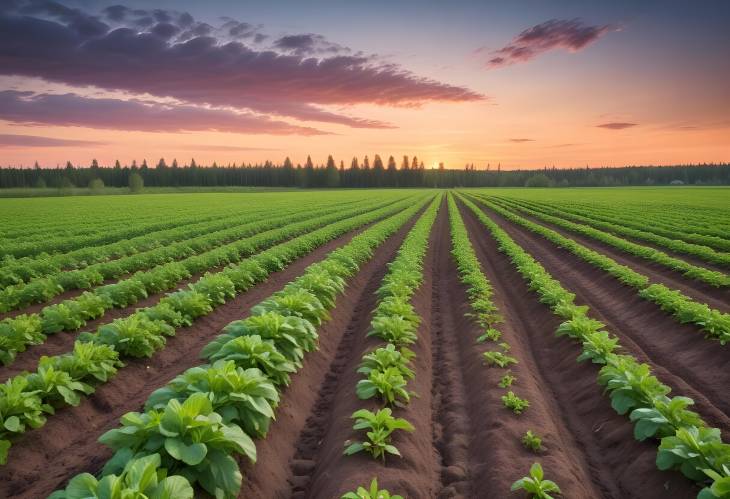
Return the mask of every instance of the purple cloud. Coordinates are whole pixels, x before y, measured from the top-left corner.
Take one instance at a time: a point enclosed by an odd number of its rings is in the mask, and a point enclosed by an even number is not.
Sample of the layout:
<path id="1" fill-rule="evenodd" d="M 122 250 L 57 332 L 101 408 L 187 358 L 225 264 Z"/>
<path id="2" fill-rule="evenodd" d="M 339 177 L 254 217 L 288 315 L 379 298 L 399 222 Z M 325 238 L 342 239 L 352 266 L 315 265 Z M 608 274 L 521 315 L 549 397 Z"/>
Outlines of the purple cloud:
<path id="1" fill-rule="evenodd" d="M 7 148 L 52 147 L 84 147 L 102 146 L 107 144 L 101 142 L 80 140 L 60 139 L 48 137 L 28 135 L 4 134 L 0 134 L 0 147 Z"/>
<path id="2" fill-rule="evenodd" d="M 103 89 L 174 98 L 191 104 L 235 108 L 310 121 L 330 122 L 355 127 L 389 127 L 387 123 L 347 116 L 324 107 L 364 104 L 418 106 L 431 101 L 448 102 L 478 101 L 486 97 L 469 89 L 418 76 L 396 65 L 379 63 L 372 58 L 361 55 L 327 52 L 327 42 L 313 35 L 314 50 L 326 50 L 319 58 L 306 55 L 308 41 L 279 38 L 277 44 L 289 46 L 289 50 L 255 50 L 233 39 L 218 28 L 195 21 L 190 15 L 133 10 L 122 6 L 112 6 L 104 11 L 104 19 L 124 24 L 120 27 L 109 27 L 97 18 L 74 9 L 61 10 L 61 14 L 51 14 L 48 8 L 34 7 L 35 15 L 0 14 L 0 74 L 34 77 L 75 86 L 95 86 Z M 100 23 L 96 29 L 80 29 L 74 19 Z M 168 25 L 178 27 L 182 31 L 176 37 Z"/>
<path id="3" fill-rule="evenodd" d="M 635 123 L 621 122 L 609 122 L 607 123 L 603 123 L 595 126 L 596 127 L 613 130 L 622 130 L 639 125 Z"/>
<path id="4" fill-rule="evenodd" d="M 311 33 L 306 34 L 286 35 L 274 41 L 273 46 L 277 49 L 294 55 L 301 56 L 324 54 L 342 54 L 351 52 L 349 48 L 328 41 L 324 36 Z"/>
<path id="5" fill-rule="evenodd" d="M 218 109 L 210 109 L 186 105 L 171 106 L 128 100 L 87 98 L 73 94 L 54 95 L 8 90 L 0 92 L 0 119 L 17 124 L 30 125 L 72 126 L 106 129 L 157 132 L 214 131 L 249 134 L 302 135 L 321 135 L 326 133 L 313 128 L 293 125 L 267 117 Z"/>
<path id="6" fill-rule="evenodd" d="M 511 43 L 498 50 L 491 52 L 492 57 L 487 61 L 487 68 L 496 68 L 528 61 L 547 51 L 562 48 L 572 52 L 577 52 L 607 33 L 618 30 L 618 26 L 610 25 L 590 26 L 584 24 L 581 19 L 576 18 L 569 20 L 561 20 L 553 19 L 534 26 L 521 32 Z"/>

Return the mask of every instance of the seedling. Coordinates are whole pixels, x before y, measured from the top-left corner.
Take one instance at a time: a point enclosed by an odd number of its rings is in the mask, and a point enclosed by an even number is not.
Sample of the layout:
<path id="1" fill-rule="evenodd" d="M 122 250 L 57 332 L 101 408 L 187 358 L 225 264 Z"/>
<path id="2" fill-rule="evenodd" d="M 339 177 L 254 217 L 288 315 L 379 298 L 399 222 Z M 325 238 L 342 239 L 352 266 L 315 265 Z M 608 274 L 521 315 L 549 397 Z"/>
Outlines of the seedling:
<path id="1" fill-rule="evenodd" d="M 523 435 L 522 440 L 523 446 L 532 451 L 537 453 L 543 450 L 542 443 L 542 439 L 537 435 L 530 430 L 526 430 L 528 431 Z"/>
<path id="2" fill-rule="evenodd" d="M 490 340 L 495 342 L 500 340 L 501 336 L 501 332 L 494 328 L 488 328 L 485 333 L 477 338 L 477 343 L 481 343 Z"/>
<path id="3" fill-rule="evenodd" d="M 499 388 L 507 388 L 511 386 L 516 379 L 516 378 L 513 374 L 512 376 L 511 371 L 510 371 L 501 378 L 498 384 Z"/>
<path id="4" fill-rule="evenodd" d="M 495 365 L 499 367 L 504 368 L 511 364 L 515 364 L 518 362 L 516 358 L 506 355 L 501 352 L 497 351 L 488 351 L 483 354 L 486 361 L 488 365 L 493 366 Z"/>
<path id="5" fill-rule="evenodd" d="M 391 495 L 388 490 L 378 488 L 377 478 L 373 478 L 373 479 L 368 490 L 363 487 L 358 487 L 357 492 L 349 492 L 343 495 L 341 499 L 403 499 L 403 497 L 399 495 Z"/>
<path id="6" fill-rule="evenodd" d="M 374 413 L 365 409 L 359 410 L 352 414 L 351 418 L 356 420 L 353 430 L 366 430 L 367 441 L 350 443 L 346 442 L 345 455 L 351 455 L 361 451 L 367 451 L 373 458 L 385 461 L 386 454 L 401 455 L 397 448 L 391 444 L 391 434 L 396 430 L 414 431 L 414 427 L 406 420 L 402 418 L 393 418 L 391 408 L 385 408 Z"/>
<path id="7" fill-rule="evenodd" d="M 529 401 L 525 399 L 522 399 L 516 395 L 512 391 L 508 391 L 508 393 L 501 397 L 503 403 L 505 407 L 510 409 L 516 414 L 520 414 L 529 407 Z"/>
<path id="8" fill-rule="evenodd" d="M 512 484 L 511 491 L 524 490 L 534 499 L 552 499 L 555 497 L 551 494 L 563 494 L 557 484 L 550 480 L 545 480 L 543 470 L 539 463 L 534 463 L 530 469 L 530 476 L 521 478 Z"/>

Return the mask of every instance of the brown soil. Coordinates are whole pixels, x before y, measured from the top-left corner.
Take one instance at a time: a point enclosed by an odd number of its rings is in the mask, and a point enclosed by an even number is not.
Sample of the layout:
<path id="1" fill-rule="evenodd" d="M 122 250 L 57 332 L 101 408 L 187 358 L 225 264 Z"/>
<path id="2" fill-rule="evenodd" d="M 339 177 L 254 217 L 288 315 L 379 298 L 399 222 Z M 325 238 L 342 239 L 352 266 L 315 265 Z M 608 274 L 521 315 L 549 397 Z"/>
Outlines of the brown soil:
<path id="1" fill-rule="evenodd" d="M 119 417 L 128 411 L 139 410 L 150 393 L 189 367 L 200 364 L 198 355 L 203 346 L 216 336 L 225 325 L 234 320 L 245 318 L 250 308 L 301 274 L 308 265 L 321 259 L 329 252 L 346 243 L 363 228 L 331 241 L 291 264 L 284 270 L 271 274 L 267 280 L 216 309 L 213 313 L 200 319 L 191 327 L 180 329 L 175 337 L 168 339 L 167 346 L 150 359 L 132 360 L 112 379 L 98 388 L 95 394 L 82 401 L 80 406 L 63 408 L 50 418 L 44 427 L 28 432 L 15 441 L 10 451 L 8 464 L 0 468 L 0 497 L 13 497 L 32 498 L 44 497 L 55 489 L 64 486 L 69 478 L 81 472 L 98 470 L 111 455 L 111 451 L 97 442 L 98 437 L 107 430 L 117 426 Z"/>
<path id="2" fill-rule="evenodd" d="M 576 294 L 576 302 L 590 306 L 592 316 L 606 324 L 608 331 L 618 336 L 624 348 L 642 362 L 649 363 L 658 378 L 671 387 L 674 394 L 691 397 L 696 403 L 695 409 L 701 413 L 709 425 L 720 428 L 726 437 L 730 433 L 730 400 L 727 396 L 727 388 L 730 384 L 730 373 L 727 369 L 727 351 L 717 342 L 705 338 L 697 326 L 680 324 L 677 320 L 653 303 L 639 297 L 635 289 L 621 283 L 611 276 L 543 238 L 521 227 L 507 221 L 487 208 L 483 210 L 568 289 Z"/>

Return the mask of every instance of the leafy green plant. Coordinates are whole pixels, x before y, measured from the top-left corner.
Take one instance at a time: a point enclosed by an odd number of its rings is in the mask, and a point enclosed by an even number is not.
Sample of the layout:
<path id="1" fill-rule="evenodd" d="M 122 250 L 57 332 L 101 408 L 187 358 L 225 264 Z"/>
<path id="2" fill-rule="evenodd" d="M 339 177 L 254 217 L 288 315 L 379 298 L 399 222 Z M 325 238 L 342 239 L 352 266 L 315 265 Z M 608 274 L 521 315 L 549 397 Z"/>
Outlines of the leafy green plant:
<path id="1" fill-rule="evenodd" d="M 484 333 L 477 338 L 477 343 L 482 343 L 488 340 L 494 341 L 496 342 L 500 340 L 502 333 L 498 330 L 491 327 L 486 329 L 485 333 Z"/>
<path id="2" fill-rule="evenodd" d="M 167 476 L 165 469 L 160 469 L 161 459 L 159 453 L 130 460 L 126 465 L 120 475 L 110 474 L 99 479 L 88 473 L 82 473 L 71 480 L 65 490 L 57 491 L 50 495 L 48 499 L 87 499 L 91 498 L 108 499 L 194 499 L 194 490 L 186 478 L 178 475 Z"/>
<path id="3" fill-rule="evenodd" d="M 160 453 L 161 465 L 173 474 L 180 474 L 189 480 L 191 484 L 197 483 L 211 495 L 222 497 L 236 497 L 240 489 L 242 477 L 237 464 L 232 454 L 241 454 L 255 462 L 256 451 L 253 441 L 235 424 L 224 424 L 222 416 L 213 411 L 212 403 L 204 393 L 195 393 L 182 403 L 173 399 L 161 410 L 153 409 L 144 413 L 132 412 L 126 414 L 121 418 L 122 427 L 110 430 L 101 436 L 99 441 L 116 451 L 113 457 L 104 468 L 103 474 L 120 473 L 128 460 L 156 453 Z"/>
<path id="4" fill-rule="evenodd" d="M 8 436 L 25 432 L 27 427 L 37 428 L 43 425 L 46 419 L 44 413 L 53 413 L 53 408 L 43 403 L 39 390 L 29 390 L 29 382 L 25 376 L 17 376 L 0 385 L 0 464 L 6 464 L 7 456 L 11 444 Z"/>
<path id="5" fill-rule="evenodd" d="M 127 317 L 118 319 L 109 324 L 100 327 L 96 336 L 95 341 L 99 343 L 113 346 L 119 353 L 132 357 L 151 357 L 154 352 L 163 347 L 166 341 L 164 336 L 173 335 L 175 331 L 173 327 L 163 322 L 150 320 L 144 313 L 136 313 Z"/>
<path id="6" fill-rule="evenodd" d="M 416 324 L 401 316 L 377 316 L 371 322 L 371 330 L 368 332 L 368 336 L 375 336 L 387 342 L 399 345 L 414 344 L 417 338 L 416 331 Z"/>
<path id="7" fill-rule="evenodd" d="M 287 316 L 291 315 L 303 318 L 316 326 L 321 325 L 323 321 L 328 318 L 328 313 L 325 307 L 313 293 L 304 289 L 299 289 L 286 292 L 277 293 L 270 298 L 253 307 L 251 311 L 252 315 L 261 315 L 267 312 L 273 312 Z"/>
<path id="8" fill-rule="evenodd" d="M 392 367 L 397 369 L 405 379 L 411 379 L 416 375 L 408 366 L 410 362 L 415 356 L 414 352 L 405 347 L 398 348 L 390 342 L 384 347 L 380 347 L 369 353 L 364 356 L 357 372 L 368 375 L 373 371 L 384 371 L 388 368 Z"/>
<path id="9" fill-rule="evenodd" d="M 193 367 L 176 377 L 165 386 L 153 392 L 145 404 L 145 409 L 164 408 L 171 399 L 182 401 L 196 393 L 206 393 L 212 404 L 213 410 L 222 416 L 225 424 L 232 422 L 238 424 L 248 435 L 262 437 L 266 435 L 270 422 L 274 417 L 274 410 L 279 401 L 279 395 L 273 383 L 257 368 L 244 369 L 236 366 L 234 361 L 219 360 L 211 366 Z"/>
<path id="10" fill-rule="evenodd" d="M 504 368 L 512 364 L 516 364 L 518 362 L 516 358 L 507 355 L 499 351 L 489 351 L 482 353 L 486 361 L 487 365 L 500 367 Z"/>
<path id="11" fill-rule="evenodd" d="M 375 459 L 385 460 L 386 454 L 390 454 L 400 456 L 400 452 L 391 442 L 393 432 L 397 430 L 412 432 L 414 428 L 406 419 L 393 417 L 391 409 L 385 408 L 374 413 L 365 409 L 356 411 L 351 418 L 356 420 L 353 430 L 366 430 L 367 441 L 362 442 L 346 443 L 345 455 L 351 455 L 363 451 L 367 452 Z"/>
<path id="12" fill-rule="evenodd" d="M 537 435 L 530 430 L 527 430 L 523 436 L 521 441 L 524 447 L 534 452 L 539 452 L 543 450 L 542 443 L 542 439 Z"/>
<path id="13" fill-rule="evenodd" d="M 501 397 L 502 402 L 505 407 L 511 410 L 516 414 L 520 414 L 529 407 L 529 401 L 525 399 L 522 399 L 516 395 L 512 391 L 508 391 L 507 394 Z"/>
<path id="14" fill-rule="evenodd" d="M 373 370 L 369 372 L 367 378 L 359 381 L 356 386 L 356 394 L 361 399 L 368 399 L 377 395 L 382 398 L 385 403 L 390 405 L 403 406 L 409 403 L 412 393 L 406 389 L 407 381 L 403 375 L 401 370 L 396 367 L 389 367 L 384 370 Z"/>
<path id="15" fill-rule="evenodd" d="M 550 480 L 544 479 L 544 473 L 540 463 L 534 463 L 530 469 L 529 476 L 521 478 L 512 484 L 511 491 L 525 490 L 531 498 L 540 499 L 553 499 L 553 494 L 561 494 L 561 490 L 557 484 Z"/>
<path id="16" fill-rule="evenodd" d="M 373 478 L 368 489 L 359 486 L 356 492 L 346 492 L 340 499 L 403 499 L 403 497 L 399 495 L 391 495 L 388 490 L 379 488 L 378 485 L 377 478 Z"/>
<path id="17" fill-rule="evenodd" d="M 210 357 L 210 361 L 214 362 L 220 360 L 233 360 L 237 366 L 245 369 L 252 368 L 258 368 L 277 385 L 287 386 L 290 381 L 290 374 L 296 372 L 296 367 L 283 354 L 279 352 L 271 341 L 265 341 L 259 335 L 241 336 L 233 339 L 224 344 L 217 352 Z"/>
<path id="18" fill-rule="evenodd" d="M 506 388 L 510 387 L 516 380 L 516 376 L 512 375 L 510 371 L 508 371 L 505 375 L 504 374 L 497 385 L 501 388 Z"/>

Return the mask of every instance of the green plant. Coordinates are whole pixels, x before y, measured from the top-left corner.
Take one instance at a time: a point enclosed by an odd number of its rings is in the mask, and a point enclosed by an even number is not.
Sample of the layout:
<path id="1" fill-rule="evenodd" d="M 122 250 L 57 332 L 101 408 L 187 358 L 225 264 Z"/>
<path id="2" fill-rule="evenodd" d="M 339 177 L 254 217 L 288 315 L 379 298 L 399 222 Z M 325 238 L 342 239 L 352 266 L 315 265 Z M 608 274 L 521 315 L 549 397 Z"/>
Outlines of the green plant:
<path id="1" fill-rule="evenodd" d="M 104 474 L 117 473 L 123 470 L 125 463 L 130 459 L 156 453 L 160 453 L 162 466 L 171 473 L 183 475 L 192 484 L 197 483 L 210 494 L 219 497 L 236 497 L 240 489 L 242 477 L 237 464 L 232 454 L 242 454 L 252 461 L 256 460 L 256 451 L 253 441 L 235 424 L 224 425 L 222 416 L 213 411 L 212 403 L 204 393 L 195 393 L 182 403 L 174 399 L 169 401 L 163 410 L 153 409 L 143 413 L 129 412 L 121 418 L 122 427 L 110 430 L 101 436 L 99 441 L 116 451 L 113 457 L 104 468 Z"/>
<path id="2" fill-rule="evenodd" d="M 354 430 L 366 430 L 367 441 L 362 442 L 346 443 L 345 455 L 351 455 L 363 451 L 367 452 L 375 459 L 385 460 L 386 454 L 390 454 L 400 456 L 400 452 L 391 442 L 393 431 L 402 430 L 410 432 L 414 431 L 414 427 L 406 420 L 402 418 L 393 418 L 391 409 L 385 408 L 374 413 L 365 409 L 357 411 L 350 417 L 355 420 Z"/>
<path id="3" fill-rule="evenodd" d="M 196 393 L 206 393 L 212 404 L 213 410 L 222 416 L 225 424 L 232 422 L 238 424 L 248 435 L 262 437 L 266 435 L 270 422 L 274 417 L 274 409 L 279 401 L 279 395 L 273 383 L 257 368 L 244 369 L 236 366 L 234 361 L 219 360 L 211 366 L 195 367 L 189 369 L 169 382 L 166 386 L 153 392 L 145 404 L 145 409 L 164 408 L 171 399 L 182 401 Z"/>
<path id="4" fill-rule="evenodd" d="M 501 388 L 506 388 L 510 387 L 516 380 L 516 376 L 512 375 L 510 371 L 508 371 L 505 375 L 504 374 L 497 385 Z"/>
<path id="5" fill-rule="evenodd" d="M 403 406 L 409 402 L 412 394 L 406 388 L 407 382 L 400 369 L 396 367 L 388 367 L 384 370 L 371 370 L 368 374 L 367 378 L 359 381 L 356 386 L 356 390 L 357 396 L 361 399 L 368 399 L 377 395 L 381 397 L 386 404 L 399 406 Z"/>
<path id="6" fill-rule="evenodd" d="M 488 365 L 493 366 L 495 365 L 499 367 L 504 368 L 511 364 L 515 364 L 518 362 L 516 358 L 507 355 L 499 351 L 488 351 L 483 353 L 483 355 Z"/>
<path id="7" fill-rule="evenodd" d="M 530 469 L 529 476 L 521 478 L 512 484 L 511 491 L 525 490 L 529 494 L 531 498 L 542 499 L 553 499 L 553 494 L 562 494 L 559 486 L 553 481 L 544 479 L 543 469 L 539 463 L 534 463 Z"/>
<path id="8" fill-rule="evenodd" d="M 288 385 L 290 381 L 290 374 L 296 372 L 296 367 L 281 353 L 277 349 L 271 341 L 265 341 L 258 335 L 237 337 L 227 342 L 214 354 L 208 359 L 212 362 L 220 360 L 233 360 L 237 366 L 245 369 L 252 368 L 258 368 L 277 385 Z"/>
<path id="9" fill-rule="evenodd" d="M 523 446 L 530 450 L 537 453 L 543 450 L 542 443 L 542 439 L 537 435 L 528 429 L 522 438 L 522 442 Z"/>
<path id="10" fill-rule="evenodd" d="M 391 495 L 388 490 L 378 488 L 377 478 L 373 478 L 368 489 L 359 486 L 356 492 L 346 492 L 340 499 L 403 499 L 403 497 L 399 495 Z"/>
<path id="11" fill-rule="evenodd" d="M 415 356 L 414 352 L 405 347 L 398 348 L 390 342 L 384 347 L 380 347 L 364 356 L 357 372 L 368 375 L 374 370 L 383 371 L 391 367 L 396 368 L 404 378 L 411 379 L 415 376 L 414 372 L 408 367 L 409 363 Z"/>
<path id="12" fill-rule="evenodd" d="M 516 414 L 520 414 L 529 407 L 529 401 L 525 399 L 522 399 L 516 395 L 512 391 L 508 391 L 507 394 L 501 397 L 502 402 L 505 407 L 512 410 Z"/>
<path id="13" fill-rule="evenodd" d="M 368 336 L 375 336 L 387 342 L 399 345 L 414 344 L 417 338 L 416 329 L 417 325 L 402 316 L 377 316 L 371 322 L 371 330 L 368 332 Z"/>
<path id="14" fill-rule="evenodd" d="M 491 327 L 486 329 L 485 333 L 481 335 L 476 339 L 477 343 L 482 343 L 488 340 L 498 342 L 501 338 L 501 332 L 494 328 Z"/>
<path id="15" fill-rule="evenodd" d="M 131 460 L 126 464 L 120 475 L 110 474 L 99 479 L 88 473 L 82 473 L 71 480 L 65 490 L 57 491 L 50 495 L 48 499 L 87 499 L 91 498 L 112 499 L 192 499 L 194 495 L 194 490 L 186 478 L 178 475 L 168 476 L 165 470 L 160 468 L 161 461 L 159 453 L 146 456 Z"/>

